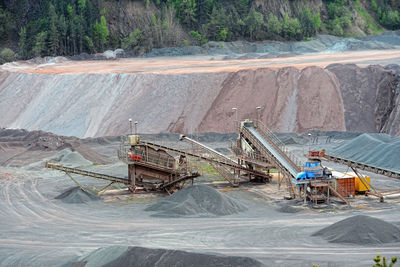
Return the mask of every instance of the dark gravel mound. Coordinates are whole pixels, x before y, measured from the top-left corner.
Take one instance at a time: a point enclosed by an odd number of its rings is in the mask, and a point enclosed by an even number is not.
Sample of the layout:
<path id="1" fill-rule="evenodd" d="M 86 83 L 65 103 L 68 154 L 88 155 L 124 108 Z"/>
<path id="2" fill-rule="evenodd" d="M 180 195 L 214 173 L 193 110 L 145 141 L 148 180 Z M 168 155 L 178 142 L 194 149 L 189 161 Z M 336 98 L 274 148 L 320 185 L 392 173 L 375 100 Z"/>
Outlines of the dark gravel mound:
<path id="1" fill-rule="evenodd" d="M 113 246 L 111 247 L 101 248 L 92 252 L 78 261 L 66 265 L 69 266 L 101 266 L 105 267 L 132 266 L 150 267 L 155 266 L 161 267 L 180 266 L 184 267 L 189 266 L 197 266 L 201 267 L 206 266 L 247 266 L 264 266 L 263 264 L 256 260 L 246 257 L 241 257 L 217 255 L 194 253 L 176 250 L 154 249 L 139 247 L 123 247 Z"/>
<path id="2" fill-rule="evenodd" d="M 328 153 L 359 162 L 379 167 L 397 171 L 400 171 L 400 158 L 398 154 L 400 150 L 400 137 L 396 136 L 392 136 L 385 134 L 362 134 L 356 138 L 345 143 L 333 149 Z"/>
<path id="3" fill-rule="evenodd" d="M 78 187 L 72 187 L 55 198 L 55 199 L 59 199 L 65 203 L 85 203 L 91 201 L 100 200 L 101 198 L 94 193 L 90 192 L 86 192 L 82 190 Z"/>
<path id="4" fill-rule="evenodd" d="M 301 211 L 303 209 L 295 207 L 288 205 L 283 205 L 276 209 L 278 212 L 285 213 L 296 213 Z"/>
<path id="5" fill-rule="evenodd" d="M 324 228 L 312 235 L 315 236 L 320 236 L 332 243 L 348 243 L 361 245 L 378 244 L 400 242 L 400 229 L 393 225 L 382 220 L 368 216 L 362 215 L 358 215 L 343 220 L 333 224 L 331 226 Z"/>
<path id="6" fill-rule="evenodd" d="M 195 185 L 183 189 L 173 194 L 146 208 L 145 211 L 154 211 L 158 212 L 152 216 L 159 217 L 171 217 L 194 216 L 208 217 L 209 216 L 220 216 L 229 215 L 244 211 L 247 209 L 244 205 L 238 202 L 230 197 L 223 194 L 211 187 L 203 185 Z"/>

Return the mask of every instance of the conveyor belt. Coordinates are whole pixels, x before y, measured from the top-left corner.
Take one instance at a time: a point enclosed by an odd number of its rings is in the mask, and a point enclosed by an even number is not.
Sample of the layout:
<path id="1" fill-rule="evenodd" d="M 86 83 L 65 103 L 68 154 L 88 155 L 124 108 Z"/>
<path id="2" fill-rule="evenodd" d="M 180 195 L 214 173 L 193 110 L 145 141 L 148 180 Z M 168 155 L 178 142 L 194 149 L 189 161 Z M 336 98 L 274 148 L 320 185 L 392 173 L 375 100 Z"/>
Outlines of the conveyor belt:
<path id="1" fill-rule="evenodd" d="M 241 134 L 262 154 L 267 157 L 276 168 L 282 173 L 285 178 L 285 182 L 288 189 L 289 193 L 292 198 L 296 198 L 296 193 L 293 186 L 296 182 L 296 178 L 297 174 L 302 170 L 292 162 L 287 155 L 276 146 L 266 135 L 259 132 L 255 127 L 243 125 L 241 128 Z"/>
<path id="2" fill-rule="evenodd" d="M 44 167 L 62 171 L 63 171 L 67 173 L 72 173 L 80 175 L 85 176 L 91 177 L 99 179 L 106 180 L 113 182 L 125 184 L 129 184 L 129 180 L 127 179 L 122 178 L 108 175 L 104 174 L 97 173 L 79 169 L 66 167 L 64 166 L 48 162 Z"/>
<path id="3" fill-rule="evenodd" d="M 350 160 L 351 159 L 346 159 L 341 157 L 329 155 L 325 154 L 324 157 L 326 160 L 337 163 L 345 165 L 362 170 L 382 175 L 393 178 L 400 179 L 400 172 L 394 170 L 390 170 L 370 165 Z"/>
<path id="4" fill-rule="evenodd" d="M 217 151 L 197 141 L 187 137 L 183 135 L 181 135 L 180 138 L 181 141 L 184 141 L 194 145 L 201 148 L 206 151 L 210 153 L 220 159 L 220 160 L 225 162 L 226 161 L 230 163 L 237 164 L 236 161 Z"/>
<path id="5" fill-rule="evenodd" d="M 159 187 L 163 189 L 175 184 L 179 182 L 185 181 L 186 180 L 193 179 L 200 176 L 197 172 L 195 173 L 190 174 L 192 175 L 183 176 L 175 180 L 164 184 Z"/>
<path id="6" fill-rule="evenodd" d="M 71 173 L 95 178 L 123 184 L 129 185 L 129 180 L 124 178 L 117 177 L 104 174 L 97 173 L 79 169 L 75 168 L 71 168 L 56 164 L 47 162 L 45 166 L 46 168 L 50 168 L 56 170 L 63 171 L 67 173 Z M 197 173 L 193 173 L 190 175 L 188 175 L 177 178 L 177 179 L 170 182 L 164 183 L 166 184 L 161 184 L 160 189 L 164 189 L 177 183 L 188 179 L 192 179 L 197 177 L 200 175 Z"/>
<path id="7" fill-rule="evenodd" d="M 252 143 L 257 147 L 261 145 L 263 149 L 259 147 L 258 148 L 258 150 L 261 150 L 266 149 L 273 157 L 277 163 L 278 167 L 284 168 L 292 177 L 292 178 L 296 178 L 297 175 L 301 170 L 285 156 L 283 151 L 282 151 L 270 142 L 260 133 L 258 131 L 255 127 L 249 126 L 244 126 L 243 128 L 247 129 L 249 131 L 243 131 L 247 138 L 250 133 L 255 139 L 259 141 L 259 143 Z"/>

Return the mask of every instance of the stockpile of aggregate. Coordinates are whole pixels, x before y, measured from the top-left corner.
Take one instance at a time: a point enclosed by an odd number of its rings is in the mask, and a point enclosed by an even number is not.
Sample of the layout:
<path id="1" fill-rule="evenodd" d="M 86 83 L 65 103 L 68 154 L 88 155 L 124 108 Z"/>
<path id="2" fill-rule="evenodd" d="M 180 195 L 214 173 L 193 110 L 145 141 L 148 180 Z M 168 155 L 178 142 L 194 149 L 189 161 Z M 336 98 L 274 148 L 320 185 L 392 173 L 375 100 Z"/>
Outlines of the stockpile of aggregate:
<path id="1" fill-rule="evenodd" d="M 258 261 L 251 258 L 245 257 L 228 256 L 193 253 L 176 250 L 154 249 L 139 247 L 115 246 L 100 248 L 77 260 L 79 261 L 66 264 L 66 266 L 102 267 L 135 266 L 150 267 L 157 266 L 161 267 L 166 266 L 180 266 L 184 267 L 189 266 L 197 266 L 201 267 L 206 266 L 244 266 L 265 266 Z"/>
<path id="2" fill-rule="evenodd" d="M 276 209 L 278 212 L 285 213 L 296 213 L 301 211 L 302 209 L 298 207 L 296 207 L 289 205 L 283 205 Z"/>
<path id="3" fill-rule="evenodd" d="M 95 201 L 100 199 L 102 199 L 93 192 L 88 191 L 90 190 L 83 191 L 81 188 L 77 187 L 72 187 L 56 197 L 55 198 L 55 199 L 59 199 L 65 203 L 75 203 L 77 204 L 82 203 L 86 203 L 91 201 Z"/>
<path id="4" fill-rule="evenodd" d="M 400 159 L 399 155 L 400 147 L 400 136 L 393 136 L 385 134 L 362 134 L 356 138 L 345 143 L 329 151 L 330 154 L 362 163 L 371 165 L 382 168 L 398 171 L 400 171 Z"/>
<path id="5" fill-rule="evenodd" d="M 332 243 L 345 243 L 362 245 L 377 244 L 400 242 L 400 229 L 397 227 L 389 223 L 379 219 L 363 215 L 357 215 L 335 223 L 328 227 L 324 228 L 312 235 L 315 236 L 320 236 Z"/>
<path id="6" fill-rule="evenodd" d="M 75 151 L 71 151 L 70 149 L 66 149 L 61 152 L 64 152 L 61 157 L 60 162 L 62 165 L 74 167 L 79 166 L 86 166 L 91 165 L 94 163 L 86 159 L 79 153 Z"/>
<path id="7" fill-rule="evenodd" d="M 204 185 L 195 185 L 183 189 L 173 194 L 146 208 L 145 211 L 156 211 L 156 213 L 151 216 L 162 217 L 169 217 L 198 216 L 202 217 L 230 215 L 247 210 L 246 206 L 240 203 L 236 200 L 228 196 L 223 194 L 211 187 Z"/>

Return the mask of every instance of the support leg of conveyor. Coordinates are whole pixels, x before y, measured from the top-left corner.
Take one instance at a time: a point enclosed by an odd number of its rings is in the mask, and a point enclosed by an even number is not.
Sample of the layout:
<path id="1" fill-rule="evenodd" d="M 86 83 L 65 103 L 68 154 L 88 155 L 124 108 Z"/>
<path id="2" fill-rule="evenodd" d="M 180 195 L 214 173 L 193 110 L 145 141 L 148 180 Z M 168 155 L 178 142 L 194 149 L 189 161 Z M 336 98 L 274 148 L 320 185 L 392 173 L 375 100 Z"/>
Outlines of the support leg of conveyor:
<path id="1" fill-rule="evenodd" d="M 111 182 L 111 183 L 104 187 L 100 190 L 99 190 L 97 194 L 99 195 L 104 191 L 109 188 L 109 187 L 115 183 L 116 182 Z"/>
<path id="2" fill-rule="evenodd" d="M 86 189 L 85 189 L 78 183 L 76 179 L 75 179 L 67 172 L 65 172 L 76 185 L 83 191 L 89 193 Z"/>

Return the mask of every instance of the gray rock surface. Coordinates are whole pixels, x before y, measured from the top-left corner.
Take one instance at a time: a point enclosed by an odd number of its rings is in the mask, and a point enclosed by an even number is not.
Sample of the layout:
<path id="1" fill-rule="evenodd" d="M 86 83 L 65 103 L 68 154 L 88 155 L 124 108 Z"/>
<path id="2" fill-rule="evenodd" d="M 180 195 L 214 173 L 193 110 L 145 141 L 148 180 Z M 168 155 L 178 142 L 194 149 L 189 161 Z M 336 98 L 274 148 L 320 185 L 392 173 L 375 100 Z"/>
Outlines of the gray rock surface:
<path id="1" fill-rule="evenodd" d="M 388 118 L 392 113 L 394 108 L 397 107 L 398 97 L 395 90 L 399 83 L 395 76 L 392 72 L 387 70 L 383 66 L 372 65 L 365 68 L 361 68 L 353 64 L 335 64 L 327 67 L 326 69 L 333 73 L 339 81 L 339 86 L 342 96 L 344 108 L 346 127 L 347 131 L 358 132 L 381 132 Z M 392 134 L 399 134 L 400 132 L 398 131 L 400 122 L 398 118 L 393 118 L 390 127 L 386 127 L 385 132 Z"/>

